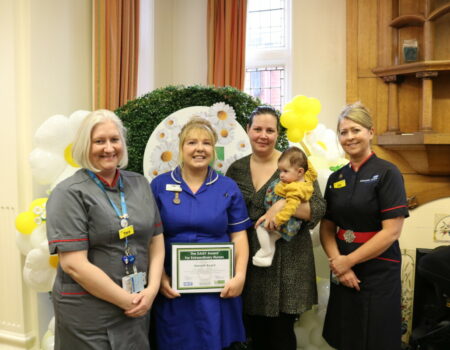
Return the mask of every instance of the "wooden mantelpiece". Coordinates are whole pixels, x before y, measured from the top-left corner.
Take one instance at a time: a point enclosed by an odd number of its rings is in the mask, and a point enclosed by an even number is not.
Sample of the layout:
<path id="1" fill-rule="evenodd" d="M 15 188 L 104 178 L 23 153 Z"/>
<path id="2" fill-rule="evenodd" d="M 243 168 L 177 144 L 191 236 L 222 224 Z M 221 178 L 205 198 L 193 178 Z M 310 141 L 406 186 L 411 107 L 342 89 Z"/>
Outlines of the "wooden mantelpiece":
<path id="1" fill-rule="evenodd" d="M 377 136 L 377 144 L 388 149 L 396 152 L 401 155 L 418 174 L 427 175 L 450 175 L 450 134 L 445 134 L 416 132 L 418 133 L 398 134 L 382 134 Z"/>
<path id="2" fill-rule="evenodd" d="M 396 65 L 384 67 L 378 67 L 372 70 L 374 74 L 382 78 L 390 76 L 405 75 L 411 75 L 416 74 L 417 78 L 422 76 L 417 76 L 417 73 L 426 72 L 431 72 L 450 71 L 450 60 L 440 60 L 438 61 L 425 61 Z"/>

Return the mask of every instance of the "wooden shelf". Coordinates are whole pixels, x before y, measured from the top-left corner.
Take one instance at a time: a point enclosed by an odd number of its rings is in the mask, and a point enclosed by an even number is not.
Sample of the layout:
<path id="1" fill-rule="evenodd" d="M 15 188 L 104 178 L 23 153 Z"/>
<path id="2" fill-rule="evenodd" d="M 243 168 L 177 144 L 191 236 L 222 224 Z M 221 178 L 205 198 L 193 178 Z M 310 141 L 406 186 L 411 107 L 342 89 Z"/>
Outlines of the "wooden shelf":
<path id="1" fill-rule="evenodd" d="M 450 12 L 450 3 L 448 3 L 435 10 L 428 16 L 427 20 L 432 21 L 433 21 L 441 17 Z"/>
<path id="2" fill-rule="evenodd" d="M 401 155 L 418 174 L 427 175 L 450 175 L 450 133 L 430 133 L 416 132 L 418 133 L 398 134 L 382 134 L 377 136 L 377 144 L 387 149 L 392 150 Z"/>
<path id="3" fill-rule="evenodd" d="M 397 17 L 391 21 L 390 26 L 396 28 L 400 28 L 408 26 L 423 26 L 423 25 L 426 20 L 424 16 L 411 14 L 412 15 L 404 15 Z"/>
<path id="4" fill-rule="evenodd" d="M 421 72 L 450 71 L 450 60 L 435 60 L 433 61 L 423 61 L 396 65 L 384 67 L 378 67 L 372 70 L 374 74 L 380 77 L 390 76 L 397 75 L 404 75 L 413 74 Z"/>

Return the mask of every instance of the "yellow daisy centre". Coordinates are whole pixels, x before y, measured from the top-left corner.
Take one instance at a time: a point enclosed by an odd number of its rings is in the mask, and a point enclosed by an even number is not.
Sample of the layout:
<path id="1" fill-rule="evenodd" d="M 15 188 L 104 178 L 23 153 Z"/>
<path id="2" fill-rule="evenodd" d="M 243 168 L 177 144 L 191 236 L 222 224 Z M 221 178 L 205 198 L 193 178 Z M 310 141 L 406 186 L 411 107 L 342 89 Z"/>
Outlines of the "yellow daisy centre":
<path id="1" fill-rule="evenodd" d="M 165 133 L 163 132 L 162 131 L 159 135 L 160 138 L 165 138 Z"/>
<path id="2" fill-rule="evenodd" d="M 164 151 L 161 155 L 161 160 L 164 162 L 170 162 L 168 161 L 172 160 L 172 152 L 170 151 Z"/>
<path id="3" fill-rule="evenodd" d="M 224 111 L 219 111 L 217 115 L 218 119 L 221 120 L 226 120 L 228 116 L 226 112 Z"/>
<path id="4" fill-rule="evenodd" d="M 225 138 L 228 137 L 229 133 L 228 130 L 224 129 L 223 128 L 220 132 L 221 137 Z"/>

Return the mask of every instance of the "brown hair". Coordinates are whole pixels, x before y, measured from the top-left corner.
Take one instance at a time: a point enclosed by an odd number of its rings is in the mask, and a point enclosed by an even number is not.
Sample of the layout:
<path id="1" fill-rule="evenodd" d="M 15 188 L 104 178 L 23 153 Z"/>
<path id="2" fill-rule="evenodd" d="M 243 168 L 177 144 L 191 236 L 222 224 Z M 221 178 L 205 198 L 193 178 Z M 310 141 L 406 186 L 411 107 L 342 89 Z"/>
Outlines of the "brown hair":
<path id="1" fill-rule="evenodd" d="M 291 166 L 296 166 L 300 168 L 303 168 L 305 172 L 308 170 L 308 160 L 306 154 L 299 148 L 295 146 L 292 146 L 283 151 L 278 160 L 278 162 L 279 162 L 284 159 L 288 159 Z"/>

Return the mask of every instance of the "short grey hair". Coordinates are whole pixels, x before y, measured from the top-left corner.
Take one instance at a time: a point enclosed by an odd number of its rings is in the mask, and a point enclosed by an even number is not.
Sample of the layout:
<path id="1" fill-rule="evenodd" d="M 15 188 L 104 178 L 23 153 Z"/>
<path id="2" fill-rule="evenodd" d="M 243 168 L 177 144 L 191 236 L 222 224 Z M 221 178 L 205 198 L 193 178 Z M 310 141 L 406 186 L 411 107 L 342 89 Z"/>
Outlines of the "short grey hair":
<path id="1" fill-rule="evenodd" d="M 96 169 L 90 161 L 91 140 L 92 132 L 96 125 L 110 121 L 116 125 L 123 147 L 123 154 L 118 164 L 119 168 L 125 168 L 128 163 L 128 153 L 126 143 L 126 130 L 120 118 L 112 111 L 100 109 L 92 112 L 84 118 L 77 132 L 73 143 L 72 154 L 74 161 L 82 167 L 92 171 L 96 173 L 100 171 L 100 169 Z"/>

